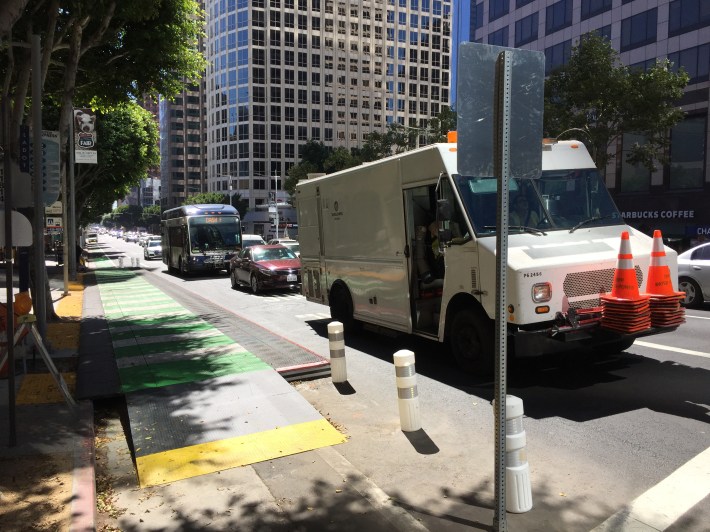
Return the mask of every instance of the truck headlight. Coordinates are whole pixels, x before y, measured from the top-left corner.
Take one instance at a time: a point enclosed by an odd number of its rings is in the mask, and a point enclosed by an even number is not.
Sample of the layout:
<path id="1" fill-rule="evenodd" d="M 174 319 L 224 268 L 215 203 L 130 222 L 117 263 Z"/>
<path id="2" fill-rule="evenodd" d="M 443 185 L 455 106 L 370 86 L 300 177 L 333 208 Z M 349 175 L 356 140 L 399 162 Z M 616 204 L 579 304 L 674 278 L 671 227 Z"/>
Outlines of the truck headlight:
<path id="1" fill-rule="evenodd" d="M 550 283 L 544 282 L 546 283 L 538 283 L 532 286 L 532 300 L 536 303 L 541 303 L 545 302 L 550 301 L 551 297 L 552 289 Z"/>

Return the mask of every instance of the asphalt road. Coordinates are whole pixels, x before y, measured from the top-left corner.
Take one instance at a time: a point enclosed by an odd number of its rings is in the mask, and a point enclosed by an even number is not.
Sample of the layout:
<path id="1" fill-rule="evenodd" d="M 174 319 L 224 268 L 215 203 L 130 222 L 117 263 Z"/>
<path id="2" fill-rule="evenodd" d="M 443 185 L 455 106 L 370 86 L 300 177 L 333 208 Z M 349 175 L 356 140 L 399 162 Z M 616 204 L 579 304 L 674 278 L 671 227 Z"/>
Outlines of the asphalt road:
<path id="1" fill-rule="evenodd" d="M 562 357 L 527 360 L 511 364 L 507 393 L 523 398 L 534 503 L 534 510 L 525 514 L 507 514 L 512 530 L 590 530 L 666 480 L 676 470 L 710 448 L 710 305 L 687 313 L 687 322 L 674 332 L 643 338 L 622 354 L 600 357 L 572 354 Z M 335 448 L 348 461 L 431 530 L 487 529 L 490 521 L 493 487 L 494 431 L 492 406 L 493 382 L 480 382 L 460 372 L 438 344 L 414 338 L 365 332 L 346 339 L 349 382 L 353 390 L 341 394 L 325 379 L 298 384 L 300 392 L 352 436 L 349 444 Z M 143 261 L 141 247 L 104 236 L 101 244 L 140 258 L 142 267 L 157 286 L 167 282 L 180 288 L 186 306 L 194 298 L 207 299 L 223 311 L 247 319 L 321 355 L 328 356 L 328 308 L 308 302 L 298 293 L 276 293 L 256 296 L 245 290 L 231 290 L 228 275 L 182 278 L 168 273 L 161 261 Z M 415 351 L 423 429 L 410 443 L 417 452 L 412 469 L 402 468 L 402 460 L 388 460 L 393 436 L 399 435 L 392 355 L 403 347 Z M 680 518 L 669 530 L 701 531 L 710 520 L 710 482 L 706 483 L 704 498 L 688 507 L 668 496 L 667 505 L 681 505 Z"/>

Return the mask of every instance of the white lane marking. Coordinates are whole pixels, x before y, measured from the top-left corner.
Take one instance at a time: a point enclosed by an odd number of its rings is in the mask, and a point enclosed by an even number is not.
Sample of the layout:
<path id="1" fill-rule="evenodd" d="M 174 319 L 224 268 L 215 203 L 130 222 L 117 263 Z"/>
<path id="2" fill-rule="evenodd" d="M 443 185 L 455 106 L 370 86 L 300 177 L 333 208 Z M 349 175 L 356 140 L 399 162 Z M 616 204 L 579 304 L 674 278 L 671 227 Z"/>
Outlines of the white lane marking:
<path id="1" fill-rule="evenodd" d="M 638 340 L 634 342 L 634 345 L 638 345 L 644 347 L 668 351 L 702 357 L 706 358 L 710 358 L 710 353 L 701 352 L 697 351 L 674 347 L 653 343 Z"/>
<path id="2" fill-rule="evenodd" d="M 699 319 L 710 320 L 710 317 L 696 316 L 686 314 L 685 316 L 686 320 L 688 318 Z"/>
<path id="3" fill-rule="evenodd" d="M 647 530 L 638 526 L 640 522 L 652 528 L 651 530 L 663 531 L 672 525 L 686 512 L 710 494 L 710 447 L 682 466 L 656 485 L 648 490 L 637 498 L 625 509 L 619 512 L 594 529 L 594 532 L 600 531 Z"/>

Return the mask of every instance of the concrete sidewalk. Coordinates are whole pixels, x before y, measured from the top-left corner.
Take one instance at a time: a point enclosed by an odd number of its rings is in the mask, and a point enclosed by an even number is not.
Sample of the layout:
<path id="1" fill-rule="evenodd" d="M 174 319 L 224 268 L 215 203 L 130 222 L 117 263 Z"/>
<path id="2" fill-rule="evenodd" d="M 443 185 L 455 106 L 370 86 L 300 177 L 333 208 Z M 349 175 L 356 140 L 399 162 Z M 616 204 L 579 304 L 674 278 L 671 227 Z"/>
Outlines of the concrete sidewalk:
<path id="1" fill-rule="evenodd" d="M 76 409 L 67 404 L 39 354 L 31 354 L 31 348 L 22 346 L 16 349 L 15 408 L 11 413 L 9 406 L 10 397 L 7 379 L 0 380 L 0 500 L 0 530 L 31 529 L 52 529 L 79 532 L 94 530 L 96 507 L 94 473 L 94 432 L 93 405 L 91 401 L 79 401 Z M 52 299 L 60 321 L 48 324 L 46 339 L 53 363 L 61 373 L 71 392 L 75 395 L 83 301 L 83 285 L 81 281 L 69 284 L 69 292 L 65 295 L 58 271 L 53 262 L 47 262 Z M 15 443 L 11 446 L 12 428 L 14 428 Z"/>

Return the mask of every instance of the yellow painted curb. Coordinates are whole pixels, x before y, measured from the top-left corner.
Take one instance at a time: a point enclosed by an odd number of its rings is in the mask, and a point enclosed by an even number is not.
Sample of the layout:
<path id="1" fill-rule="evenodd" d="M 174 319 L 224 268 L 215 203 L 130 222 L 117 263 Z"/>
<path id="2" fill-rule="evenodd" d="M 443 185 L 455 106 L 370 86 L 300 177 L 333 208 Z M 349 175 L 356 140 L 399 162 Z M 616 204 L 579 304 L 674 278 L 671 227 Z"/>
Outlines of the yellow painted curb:
<path id="1" fill-rule="evenodd" d="M 136 458 L 136 464 L 141 487 L 160 485 L 192 477 L 290 455 L 345 442 L 347 438 L 335 429 L 328 421 L 323 419 L 291 425 L 253 434 L 200 444 L 178 449 L 161 452 Z"/>
<path id="2" fill-rule="evenodd" d="M 83 291 L 70 291 L 68 295 L 60 298 L 55 304 L 55 311 L 59 317 L 74 317 L 81 318 L 83 307 Z"/>
<path id="3" fill-rule="evenodd" d="M 64 402 L 64 397 L 61 392 L 58 385 L 51 374 L 47 373 L 39 374 L 28 374 L 23 377 L 16 399 L 16 405 L 60 403 Z M 75 391 L 76 377 L 75 373 L 71 372 L 61 374 L 66 384 L 73 397 Z"/>

